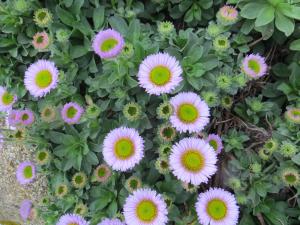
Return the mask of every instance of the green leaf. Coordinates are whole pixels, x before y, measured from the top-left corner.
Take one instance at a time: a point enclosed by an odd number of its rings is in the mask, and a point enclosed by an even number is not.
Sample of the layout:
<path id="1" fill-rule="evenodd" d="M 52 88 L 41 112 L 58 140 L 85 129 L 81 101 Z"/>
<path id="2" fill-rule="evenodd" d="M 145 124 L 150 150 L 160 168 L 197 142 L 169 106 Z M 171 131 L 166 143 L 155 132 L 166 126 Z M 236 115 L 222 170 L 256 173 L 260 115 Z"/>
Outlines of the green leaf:
<path id="1" fill-rule="evenodd" d="M 60 20 L 65 24 L 69 26 L 73 26 L 76 21 L 72 14 L 67 11 L 63 9 L 58 6 L 57 5 L 56 10 L 57 14 Z"/>
<path id="2" fill-rule="evenodd" d="M 284 33 L 285 33 L 286 36 L 290 36 L 293 32 L 295 27 L 294 21 L 283 15 L 281 12 L 277 11 L 276 10 L 275 22 L 276 28 Z"/>
<path id="3" fill-rule="evenodd" d="M 267 5 L 263 7 L 259 12 L 255 22 L 255 26 L 259 27 L 262 26 L 266 25 L 274 20 L 274 15 L 275 11 L 274 7 L 270 5 Z"/>
<path id="4" fill-rule="evenodd" d="M 247 4 L 242 8 L 241 12 L 241 16 L 247 19 L 253 19 L 257 18 L 258 14 L 262 9 L 265 4 L 252 2 Z"/>
<path id="5" fill-rule="evenodd" d="M 295 163 L 300 166 L 300 153 L 298 153 L 298 154 L 292 157 L 292 161 Z"/>
<path id="6" fill-rule="evenodd" d="M 278 10 L 286 16 L 294 19 L 300 20 L 300 7 L 293 6 L 287 3 L 279 3 L 277 9 L 278 7 Z"/>
<path id="7" fill-rule="evenodd" d="M 84 46 L 79 45 L 77 46 L 72 46 L 70 50 L 70 55 L 72 58 L 73 59 L 78 58 L 86 54 L 89 50 L 84 47 Z"/>
<path id="8" fill-rule="evenodd" d="M 300 39 L 296 39 L 298 40 L 293 40 L 295 41 L 291 42 L 290 47 L 289 45 L 290 50 L 296 51 L 300 51 Z"/>
<path id="9" fill-rule="evenodd" d="M 112 28 L 116 30 L 122 34 L 126 36 L 128 28 L 128 27 L 124 19 L 120 17 L 116 16 L 115 16 L 108 18 L 108 21 Z"/>
<path id="10" fill-rule="evenodd" d="M 103 6 L 99 6 L 99 7 L 94 9 L 93 14 L 93 18 L 94 28 L 95 30 L 99 30 L 103 24 L 104 22 L 104 15 L 105 11 Z"/>

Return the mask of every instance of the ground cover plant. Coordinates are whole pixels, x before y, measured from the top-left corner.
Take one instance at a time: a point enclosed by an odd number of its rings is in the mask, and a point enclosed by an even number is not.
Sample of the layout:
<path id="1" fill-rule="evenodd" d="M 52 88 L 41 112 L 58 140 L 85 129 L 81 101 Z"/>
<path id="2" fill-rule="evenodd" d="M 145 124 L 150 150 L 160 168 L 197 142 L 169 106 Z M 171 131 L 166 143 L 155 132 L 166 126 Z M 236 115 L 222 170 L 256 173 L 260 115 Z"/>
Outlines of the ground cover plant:
<path id="1" fill-rule="evenodd" d="M 9 127 L 1 129 L 1 142 L 21 142 L 36 150 L 35 160 L 21 162 L 16 172 L 16 178 L 21 186 L 35 182 L 37 173 L 47 174 L 49 182 L 47 195 L 38 203 L 26 198 L 20 205 L 20 214 L 25 223 L 29 223 L 39 216 L 47 224 L 70 225 L 162 225 L 166 224 L 191 225 L 256 225 L 298 225 L 300 220 L 299 175 L 300 158 L 299 145 L 300 104 L 299 99 L 300 81 L 300 34 L 299 29 L 300 1 L 269 0 L 251 1 L 188 0 L 152 1 L 51 0 L 45 1 L 10 0 L 0 3 L 0 25 L 1 29 L 0 50 L 0 110 Z"/>

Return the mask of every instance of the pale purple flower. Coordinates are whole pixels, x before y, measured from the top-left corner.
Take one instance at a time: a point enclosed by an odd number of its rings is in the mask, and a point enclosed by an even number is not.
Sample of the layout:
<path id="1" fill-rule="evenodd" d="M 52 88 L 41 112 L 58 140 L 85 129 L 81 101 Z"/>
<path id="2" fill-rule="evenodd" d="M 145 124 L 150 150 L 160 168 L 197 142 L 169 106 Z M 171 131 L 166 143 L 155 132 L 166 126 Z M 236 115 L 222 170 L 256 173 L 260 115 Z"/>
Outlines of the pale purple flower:
<path id="1" fill-rule="evenodd" d="M 31 201 L 27 199 L 26 199 L 22 201 L 19 208 L 19 213 L 21 217 L 23 220 L 24 221 L 28 220 L 29 219 L 32 207 L 32 201 Z"/>
<path id="2" fill-rule="evenodd" d="M 144 155 L 144 141 L 142 137 L 141 137 L 136 129 L 124 127 L 120 127 L 113 130 L 108 133 L 104 140 L 103 147 L 103 155 L 104 159 L 108 165 L 112 167 L 113 170 L 124 171 L 131 169 L 141 161 Z"/>
<path id="3" fill-rule="evenodd" d="M 167 206 L 162 196 L 155 191 L 150 189 L 139 189 L 135 191 L 126 199 L 124 207 L 123 206 L 124 211 L 124 215 L 126 224 L 135 225 L 163 225 L 167 224 L 168 220 L 167 214 L 168 214 Z"/>
<path id="4" fill-rule="evenodd" d="M 192 92 L 182 92 L 171 98 L 170 102 L 173 107 L 174 111 L 170 118 L 170 121 L 173 127 L 180 132 L 199 132 L 204 129 L 204 128 L 209 122 L 210 113 L 208 105 L 196 94 Z"/>
<path id="5" fill-rule="evenodd" d="M 17 169 L 16 174 L 17 179 L 20 184 L 23 185 L 30 183 L 35 179 L 36 174 L 36 170 L 35 165 L 31 162 L 28 161 L 20 163 Z"/>
<path id="6" fill-rule="evenodd" d="M 239 210 L 235 197 L 229 192 L 220 188 L 210 188 L 209 190 L 203 193 L 200 193 L 197 201 L 195 206 L 199 221 L 200 224 L 205 225 L 234 225 L 238 224 Z"/>
<path id="7" fill-rule="evenodd" d="M 34 123 L 35 118 L 34 114 L 31 110 L 27 109 L 20 111 L 19 114 L 19 119 L 22 125 L 24 126 L 28 126 Z"/>
<path id="8" fill-rule="evenodd" d="M 212 147 L 202 139 L 194 138 L 185 138 L 180 141 L 174 145 L 173 145 L 169 160 L 170 167 L 174 175 L 180 180 L 186 183 L 191 183 L 194 185 L 198 185 L 202 183 L 207 183 L 211 177 L 211 176 L 215 174 L 217 170 L 216 161 L 217 163 L 217 157 L 216 153 Z"/>
<path id="9" fill-rule="evenodd" d="M 183 80 L 181 74 L 183 72 L 179 62 L 177 61 L 175 57 L 171 56 L 167 53 L 156 53 L 158 54 L 153 54 L 146 57 L 140 65 L 138 73 L 138 77 L 139 83 L 141 87 L 145 88 L 147 93 L 155 95 L 159 95 L 165 93 L 169 93 L 173 91 L 180 83 Z"/>
<path id="10" fill-rule="evenodd" d="M 288 108 L 286 112 L 285 111 L 285 116 L 287 120 L 293 123 L 300 124 L 300 108 L 299 108 L 291 107 L 293 108 Z"/>
<path id="11" fill-rule="evenodd" d="M 75 214 L 63 214 L 65 215 L 61 216 L 59 220 L 56 224 L 57 225 L 89 225 L 89 221 L 88 223 L 84 218 L 79 215 Z"/>
<path id="12" fill-rule="evenodd" d="M 54 62 L 46 60 L 38 60 L 38 61 L 30 65 L 26 72 L 25 71 L 25 76 L 24 83 L 26 88 L 30 93 L 32 96 L 37 97 L 42 97 L 49 93 L 51 90 L 56 88 L 58 83 L 59 73 L 58 69 L 57 68 L 54 63 Z"/>
<path id="13" fill-rule="evenodd" d="M 118 219 L 110 219 L 106 218 L 99 223 L 96 225 L 124 225 L 126 224 L 122 222 Z"/>
<path id="14" fill-rule="evenodd" d="M 6 125 L 11 129 L 15 130 L 16 128 L 16 126 L 20 125 L 21 121 L 20 118 L 21 110 L 12 110 L 10 111 L 9 111 L 7 116 L 6 119 Z"/>
<path id="15" fill-rule="evenodd" d="M 267 65 L 265 61 L 265 58 L 261 56 L 258 54 L 250 54 L 245 57 L 242 63 L 242 71 L 248 76 L 255 79 L 259 78 L 265 75 L 267 71 Z"/>
<path id="16" fill-rule="evenodd" d="M 223 150 L 223 145 L 222 140 L 220 136 L 216 134 L 209 134 L 205 141 L 210 144 L 211 147 L 213 147 L 217 154 L 221 153 L 222 148 Z"/>
<path id="17" fill-rule="evenodd" d="M 118 32 L 112 29 L 106 29 L 108 30 L 103 30 L 96 34 L 93 41 L 92 45 L 94 52 L 102 58 L 104 59 L 116 57 L 122 50 L 124 46 L 124 40 L 121 34 Z"/>
<path id="18" fill-rule="evenodd" d="M 64 121 L 69 124 L 74 124 L 78 123 L 84 111 L 84 109 L 78 104 L 74 102 L 70 102 L 66 104 L 65 104 L 62 109 L 61 112 L 61 116 Z"/>
<path id="19" fill-rule="evenodd" d="M 1 86 L 0 87 L 0 111 L 4 112 L 9 111 L 11 110 L 13 105 L 17 100 L 17 96 L 12 94 L 6 90 L 7 89 Z"/>
<path id="20" fill-rule="evenodd" d="M 226 5 L 222 7 L 221 7 L 217 14 L 217 17 L 220 22 L 225 25 L 230 25 L 235 23 L 238 19 L 238 13 L 237 9 L 231 6 L 227 5 Z"/>

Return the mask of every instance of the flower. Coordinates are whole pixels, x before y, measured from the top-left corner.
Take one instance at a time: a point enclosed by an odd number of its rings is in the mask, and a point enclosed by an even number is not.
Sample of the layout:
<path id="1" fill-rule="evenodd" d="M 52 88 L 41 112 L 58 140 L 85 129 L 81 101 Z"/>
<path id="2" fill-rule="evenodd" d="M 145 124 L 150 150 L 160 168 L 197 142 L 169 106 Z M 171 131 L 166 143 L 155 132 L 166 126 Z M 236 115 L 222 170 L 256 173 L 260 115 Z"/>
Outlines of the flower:
<path id="1" fill-rule="evenodd" d="M 222 140 L 220 136 L 216 134 L 209 134 L 205 141 L 211 146 L 215 150 L 217 154 L 221 153 L 221 151 L 223 148 Z"/>
<path id="2" fill-rule="evenodd" d="M 300 108 L 296 108 L 292 107 L 294 108 L 289 108 L 285 113 L 285 117 L 289 122 L 297 124 L 300 124 Z"/>
<path id="3" fill-rule="evenodd" d="M 55 190 L 55 195 L 59 198 L 63 198 L 66 194 L 67 196 L 67 194 L 69 190 L 68 191 L 68 187 L 67 185 L 63 183 L 59 183 L 56 187 Z"/>
<path id="4" fill-rule="evenodd" d="M 31 3 L 25 0 L 15 0 L 13 6 L 13 8 L 17 11 L 21 13 L 25 13 L 30 7 L 31 4 L 29 4 Z"/>
<path id="5" fill-rule="evenodd" d="M 260 173 L 262 169 L 262 165 L 259 163 L 255 162 L 251 164 L 250 163 L 250 168 L 251 172 L 253 172 L 255 174 L 259 174 Z"/>
<path id="6" fill-rule="evenodd" d="M 112 29 L 106 29 L 108 30 L 103 30 L 98 33 L 95 37 L 93 41 L 92 45 L 94 52 L 102 58 L 104 59 L 113 58 L 117 56 L 122 50 L 124 46 L 124 40 L 121 34 L 118 32 Z"/>
<path id="7" fill-rule="evenodd" d="M 131 169 L 140 162 L 144 155 L 144 141 L 140 135 L 139 135 L 138 131 L 132 128 L 123 127 L 119 127 L 109 132 L 109 134 L 105 137 L 103 145 L 103 153 L 104 159 L 109 166 L 112 166 L 113 170 L 124 171 Z"/>
<path id="8" fill-rule="evenodd" d="M 105 218 L 105 219 L 101 221 L 102 222 L 96 225 L 126 225 L 118 219 L 111 219 Z"/>
<path id="9" fill-rule="evenodd" d="M 287 185 L 290 186 L 297 186 L 299 183 L 299 179 L 300 179 L 298 170 L 293 168 L 285 168 L 281 173 L 281 177 L 283 182 Z"/>
<path id="10" fill-rule="evenodd" d="M 20 141 L 24 140 L 27 135 L 27 134 L 25 129 L 21 129 L 19 128 L 15 130 L 14 134 L 14 138 L 15 138 Z"/>
<path id="11" fill-rule="evenodd" d="M 72 185 L 76 188 L 80 189 L 84 188 L 85 184 L 86 186 L 87 181 L 87 177 L 85 173 L 81 172 L 78 172 L 74 174 L 72 178 Z"/>
<path id="12" fill-rule="evenodd" d="M 135 191 L 126 199 L 124 207 L 124 215 L 126 223 L 132 225 L 163 225 L 167 224 L 168 220 L 167 213 L 168 215 L 167 206 L 163 199 L 161 195 L 156 193 L 156 191 L 149 189 L 139 189 Z"/>
<path id="13" fill-rule="evenodd" d="M 272 138 L 270 139 L 268 139 L 265 143 L 263 147 L 270 153 L 271 153 L 275 152 L 278 148 L 278 144 L 279 145 L 277 140 Z"/>
<path id="14" fill-rule="evenodd" d="M 212 37 L 216 37 L 224 31 L 224 28 L 221 26 L 213 22 L 209 23 L 209 24 L 207 28 L 207 34 Z"/>
<path id="15" fill-rule="evenodd" d="M 244 73 L 251 78 L 257 79 L 265 75 L 267 71 L 267 65 L 265 61 L 265 60 L 266 59 L 258 54 L 250 54 L 245 57 L 242 63 L 242 67 L 241 68 Z"/>
<path id="16" fill-rule="evenodd" d="M 48 27 L 52 22 L 52 16 L 51 12 L 47 9 L 46 8 L 42 8 L 37 10 L 34 12 L 34 20 L 37 26 L 38 25 L 40 27 Z"/>
<path id="17" fill-rule="evenodd" d="M 234 76 L 233 79 L 233 80 L 238 87 L 240 88 L 245 87 L 247 82 L 248 82 L 249 79 L 248 76 L 247 77 L 244 73 L 240 73 L 240 74 Z"/>
<path id="18" fill-rule="evenodd" d="M 228 186 L 232 188 L 232 189 L 236 191 L 236 190 L 240 190 L 242 186 L 241 187 L 241 183 L 240 179 L 239 179 L 235 177 L 230 177 L 228 180 Z"/>
<path id="19" fill-rule="evenodd" d="M 30 199 L 26 199 L 22 201 L 19 208 L 19 213 L 21 217 L 24 220 L 22 221 L 27 221 L 29 219 L 32 207 L 33 206 L 32 201 L 28 200 Z"/>
<path id="20" fill-rule="evenodd" d="M 41 113 L 41 119 L 45 122 L 49 123 L 54 121 L 56 118 L 56 113 L 57 115 L 56 109 L 55 107 L 48 105 L 46 105 L 46 106 L 42 108 Z"/>
<path id="21" fill-rule="evenodd" d="M 37 164 L 43 166 L 41 165 L 45 165 L 49 163 L 50 159 L 50 155 L 49 151 L 45 150 L 40 150 L 36 152 L 35 157 Z"/>
<path id="22" fill-rule="evenodd" d="M 17 97 L 9 92 L 4 87 L 0 86 L 0 111 L 4 112 L 7 111 L 11 111 L 13 104 L 17 101 Z"/>
<path id="23" fill-rule="evenodd" d="M 166 102 L 161 103 L 158 107 L 156 111 L 158 119 L 163 119 L 167 120 L 172 115 L 173 111 L 173 106 L 169 103 L 171 102 L 166 101 Z"/>
<path id="24" fill-rule="evenodd" d="M 20 163 L 17 169 L 16 174 L 17 179 L 20 184 L 23 185 L 30 183 L 35 179 L 36 173 L 35 165 L 31 162 L 27 161 Z"/>
<path id="25" fill-rule="evenodd" d="M 59 220 L 56 224 L 57 225 L 89 225 L 89 224 L 84 218 L 79 215 L 75 214 L 66 214 L 62 216 L 61 216 Z"/>
<path id="26" fill-rule="evenodd" d="M 9 111 L 7 116 L 6 119 L 6 120 L 8 127 L 12 128 L 14 130 L 16 126 L 18 126 L 20 123 L 20 112 L 22 111 L 18 110 L 13 110 Z"/>
<path id="27" fill-rule="evenodd" d="M 39 60 L 34 63 L 30 65 L 28 69 L 26 70 L 25 75 L 24 83 L 26 88 L 30 93 L 32 95 L 35 97 L 42 97 L 49 93 L 51 90 L 56 88 L 58 81 L 59 72 L 54 63 L 50 61 L 46 60 Z"/>
<path id="28" fill-rule="evenodd" d="M 47 48 L 49 46 L 50 42 L 50 40 L 48 34 L 44 31 L 42 32 L 37 32 L 33 37 L 33 39 L 32 43 L 35 49 L 39 50 L 43 50 Z"/>
<path id="29" fill-rule="evenodd" d="M 74 102 L 69 102 L 64 105 L 61 111 L 61 116 L 64 121 L 69 124 L 74 124 L 78 123 L 84 111 L 84 109 L 78 104 Z"/>
<path id="30" fill-rule="evenodd" d="M 88 211 L 88 209 L 86 205 L 82 203 L 78 203 L 78 205 L 77 203 L 74 209 L 74 213 L 78 215 L 85 215 Z"/>
<path id="31" fill-rule="evenodd" d="M 258 153 L 258 154 L 261 159 L 266 161 L 270 159 L 271 155 L 271 153 L 267 151 L 266 150 L 265 148 L 261 148 Z"/>
<path id="32" fill-rule="evenodd" d="M 171 98 L 170 102 L 174 109 L 172 116 L 170 117 L 170 121 L 173 127 L 180 132 L 199 132 L 209 123 L 209 119 L 210 115 L 208 105 L 196 94 L 192 92 L 182 92 Z"/>
<path id="33" fill-rule="evenodd" d="M 179 85 L 182 80 L 182 76 L 181 75 L 183 71 L 179 63 L 175 57 L 171 56 L 167 53 L 156 53 L 158 54 L 153 54 L 146 57 L 140 65 L 138 73 L 138 80 L 141 87 L 145 89 L 147 93 L 151 95 L 151 94 L 158 95 L 171 92 Z"/>
<path id="34" fill-rule="evenodd" d="M 134 102 L 130 102 L 125 105 L 123 109 L 123 113 L 127 120 L 131 121 L 135 121 L 139 119 L 141 115 L 141 106 L 138 104 Z"/>
<path id="35" fill-rule="evenodd" d="M 172 147 L 170 144 L 162 144 L 161 146 L 160 144 L 158 151 L 159 149 L 159 154 L 163 156 L 168 156 L 170 154 Z"/>
<path id="36" fill-rule="evenodd" d="M 202 92 L 201 94 L 203 98 L 203 100 L 207 103 L 209 107 L 213 107 L 218 106 L 219 102 L 219 98 L 218 94 L 214 91 L 204 91 L 206 92 Z"/>
<path id="37" fill-rule="evenodd" d="M 127 58 L 131 58 L 134 54 L 134 48 L 133 44 L 129 43 L 125 43 L 124 48 L 123 46 L 122 54 L 121 52 L 122 56 L 123 56 Z"/>
<path id="38" fill-rule="evenodd" d="M 158 131 L 158 135 L 161 141 L 164 142 L 170 142 L 174 140 L 176 136 L 176 131 L 170 124 L 166 123 L 167 124 L 161 124 L 163 125 L 159 126 Z"/>
<path id="39" fill-rule="evenodd" d="M 68 41 L 71 34 L 71 32 L 69 30 L 65 29 L 58 29 L 56 32 L 56 38 L 58 42 L 64 43 Z"/>
<path id="40" fill-rule="evenodd" d="M 237 194 L 236 196 L 236 200 L 238 204 L 242 205 L 246 205 L 248 201 L 248 199 L 246 195 L 241 194 Z"/>
<path id="41" fill-rule="evenodd" d="M 88 105 L 86 109 L 86 114 L 88 118 L 92 119 L 96 118 L 100 115 L 101 111 L 100 107 L 99 107 L 95 104 L 90 104 L 92 105 Z"/>
<path id="42" fill-rule="evenodd" d="M 141 188 L 142 182 L 141 184 L 141 180 L 138 177 L 132 176 L 126 180 L 125 187 L 127 190 L 127 191 L 131 193 L 136 190 L 140 188 Z"/>
<path id="43" fill-rule="evenodd" d="M 216 52 L 223 52 L 227 50 L 229 47 L 230 49 L 230 43 L 227 37 L 222 35 L 220 35 L 216 37 L 213 41 L 213 46 Z"/>
<path id="44" fill-rule="evenodd" d="M 20 123 L 24 126 L 28 126 L 33 124 L 34 123 L 35 117 L 32 111 L 28 109 L 27 109 L 20 111 L 19 117 L 20 119 Z"/>
<path id="45" fill-rule="evenodd" d="M 173 23 L 169 21 L 166 21 L 158 23 L 158 31 L 160 34 L 161 35 L 164 37 L 171 35 L 172 33 L 175 29 Z"/>
<path id="46" fill-rule="evenodd" d="M 226 109 L 230 109 L 232 107 L 233 101 L 232 97 L 228 96 L 225 96 L 221 98 L 221 106 L 225 108 Z"/>
<path id="47" fill-rule="evenodd" d="M 226 6 L 221 7 L 217 14 L 217 18 L 219 23 L 226 26 L 234 24 L 238 19 L 238 11 L 233 7 L 228 5 L 224 5 Z"/>
<path id="48" fill-rule="evenodd" d="M 287 158 L 294 156 L 298 151 L 298 150 L 297 146 L 293 143 L 288 141 L 283 141 L 281 145 L 279 150 L 282 155 Z"/>
<path id="49" fill-rule="evenodd" d="M 167 157 L 165 156 L 161 156 L 163 157 L 159 157 L 156 161 L 155 164 L 155 168 L 157 169 L 159 173 L 164 174 L 170 173 L 169 172 L 169 161 Z"/>
<path id="50" fill-rule="evenodd" d="M 239 212 L 239 208 L 237 204 L 234 196 L 229 192 L 220 188 L 210 188 L 209 190 L 203 193 L 199 194 L 196 204 L 196 210 L 200 224 L 205 225 L 236 225 L 238 222 Z"/>
<path id="51" fill-rule="evenodd" d="M 232 78 L 229 76 L 225 74 L 220 74 L 216 79 L 216 84 L 219 89 L 224 90 L 230 90 L 232 86 Z"/>
<path id="52" fill-rule="evenodd" d="M 187 183 L 191 183 L 195 185 L 198 185 L 202 183 L 207 183 L 210 177 L 216 173 L 217 169 L 216 165 L 217 159 L 216 153 L 212 147 L 202 139 L 194 138 L 185 138 L 172 146 L 172 152 L 170 156 L 169 161 L 170 167 L 174 175 L 180 180 Z"/>
<path id="53" fill-rule="evenodd" d="M 110 177 L 112 173 L 111 172 L 110 168 L 105 164 L 102 164 L 98 166 L 94 171 L 94 175 L 96 180 L 99 182 L 103 183 L 107 181 Z"/>

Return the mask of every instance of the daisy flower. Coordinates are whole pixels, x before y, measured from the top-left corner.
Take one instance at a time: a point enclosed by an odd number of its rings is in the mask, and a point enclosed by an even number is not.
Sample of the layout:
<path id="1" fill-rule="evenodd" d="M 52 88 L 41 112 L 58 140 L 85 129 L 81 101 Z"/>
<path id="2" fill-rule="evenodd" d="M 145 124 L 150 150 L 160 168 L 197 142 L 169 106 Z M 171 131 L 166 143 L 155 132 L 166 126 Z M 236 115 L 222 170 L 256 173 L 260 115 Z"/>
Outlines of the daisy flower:
<path id="1" fill-rule="evenodd" d="M 110 219 L 106 218 L 103 220 L 98 224 L 96 225 L 126 225 L 118 219 Z"/>
<path id="2" fill-rule="evenodd" d="M 74 209 L 74 213 L 80 215 L 85 215 L 88 211 L 88 209 L 86 205 L 82 203 L 78 203 L 78 205 L 77 203 Z"/>
<path id="3" fill-rule="evenodd" d="M 56 224 L 57 225 L 89 225 L 89 224 L 84 218 L 79 215 L 75 214 L 66 214 L 62 216 L 61 216 L 59 220 Z"/>
<path id="4" fill-rule="evenodd" d="M 216 134 L 209 134 L 205 141 L 211 146 L 215 150 L 217 154 L 219 154 L 223 148 L 222 140 L 220 136 Z"/>
<path id="5" fill-rule="evenodd" d="M 297 124 L 300 124 L 300 108 L 289 108 L 285 113 L 285 117 L 289 122 Z"/>
<path id="6" fill-rule="evenodd" d="M 148 94 L 160 95 L 160 94 L 172 92 L 180 83 L 183 80 L 181 75 L 183 71 L 179 63 L 175 57 L 171 56 L 167 53 L 158 53 L 150 55 L 144 59 L 142 63 L 140 64 L 138 74 L 138 78 L 140 86 L 144 88 Z"/>
<path id="7" fill-rule="evenodd" d="M 134 190 L 133 194 L 128 197 L 125 202 L 124 209 L 124 215 L 126 223 L 132 225 L 163 225 L 167 224 L 168 220 L 167 213 L 168 215 L 167 207 L 166 203 L 161 195 L 156 193 L 156 191 L 149 189 L 139 189 L 135 191 Z"/>
<path id="8" fill-rule="evenodd" d="M 288 186 L 296 186 L 300 183 L 299 182 L 300 179 L 298 170 L 293 168 L 285 168 L 281 173 L 281 177 L 283 182 Z"/>
<path id="9" fill-rule="evenodd" d="M 48 27 L 52 22 L 52 17 L 53 17 L 51 12 L 46 8 L 42 8 L 37 10 L 34 12 L 34 20 L 37 26 L 42 27 Z"/>
<path id="10" fill-rule="evenodd" d="M 9 128 L 14 130 L 16 129 L 15 127 L 20 124 L 20 112 L 22 111 L 18 110 L 12 110 L 8 112 L 8 114 L 6 118 L 6 123 Z"/>
<path id="11" fill-rule="evenodd" d="M 68 194 L 69 190 L 67 185 L 63 183 L 60 183 L 56 186 L 55 191 L 55 196 L 59 198 L 63 198 L 64 196 Z"/>
<path id="12" fill-rule="evenodd" d="M 202 183 L 207 183 L 210 177 L 216 173 L 217 169 L 216 165 L 217 159 L 216 153 L 212 147 L 202 139 L 194 138 L 184 138 L 173 146 L 171 154 L 169 160 L 170 167 L 174 175 L 180 180 L 187 183 L 191 183 L 194 185 L 198 185 Z"/>
<path id="13" fill-rule="evenodd" d="M 62 109 L 61 112 L 61 116 L 64 121 L 69 124 L 74 124 L 78 123 L 84 111 L 84 109 L 78 104 L 74 102 L 70 102 L 66 104 L 65 104 Z"/>
<path id="14" fill-rule="evenodd" d="M 221 7 L 217 14 L 217 18 L 218 20 L 221 24 L 226 26 L 234 24 L 238 19 L 238 13 L 237 9 L 231 6 L 227 5 L 226 5 L 222 7 Z"/>
<path id="15" fill-rule="evenodd" d="M 16 96 L 7 91 L 5 87 L 0 86 L 0 111 L 9 111 L 11 110 L 14 103 L 16 102 L 17 98 Z"/>
<path id="16" fill-rule="evenodd" d="M 125 185 L 126 190 L 131 193 L 140 188 L 141 188 L 142 184 L 141 180 L 138 177 L 132 176 L 126 180 Z"/>
<path id="17" fill-rule="evenodd" d="M 54 121 L 56 117 L 57 111 L 56 113 L 56 108 L 52 106 L 48 105 L 46 105 L 46 106 L 42 108 L 41 113 L 40 113 L 42 121 L 49 123 Z"/>
<path id="18" fill-rule="evenodd" d="M 72 178 L 72 185 L 76 188 L 80 189 L 84 188 L 85 184 L 86 186 L 87 181 L 87 177 L 85 173 L 83 172 L 78 172 L 74 174 Z"/>
<path id="19" fill-rule="evenodd" d="M 209 122 L 210 113 L 208 105 L 196 94 L 192 92 L 182 92 L 171 98 L 170 102 L 174 109 L 172 116 L 170 117 L 170 121 L 173 127 L 174 127 L 180 132 L 200 132 Z"/>
<path id="20" fill-rule="evenodd" d="M 19 116 L 20 120 L 20 123 L 24 126 L 28 126 L 34 123 L 35 117 L 32 111 L 28 109 L 26 109 L 21 111 L 20 112 Z"/>
<path id="21" fill-rule="evenodd" d="M 39 50 L 43 50 L 47 48 L 49 46 L 50 42 L 50 40 L 48 34 L 44 31 L 42 32 L 37 32 L 33 37 L 33 39 L 32 43 L 35 49 Z"/>
<path id="22" fill-rule="evenodd" d="M 51 90 L 56 88 L 58 81 L 59 72 L 54 63 L 50 61 L 46 60 L 38 60 L 38 61 L 29 66 L 25 73 L 25 77 L 24 82 L 26 88 L 30 93 L 32 95 L 37 98 L 38 97 L 42 97 L 49 93 Z"/>
<path id="23" fill-rule="evenodd" d="M 205 225 L 234 225 L 238 224 L 239 210 L 235 197 L 229 192 L 220 188 L 212 188 L 205 192 L 200 194 L 196 203 L 196 210 L 200 224 Z"/>
<path id="24" fill-rule="evenodd" d="M 35 159 L 38 165 L 42 166 L 48 164 L 51 158 L 49 151 L 45 150 L 41 150 L 37 151 L 35 155 Z"/>
<path id="25" fill-rule="evenodd" d="M 103 30 L 98 33 L 94 38 L 92 45 L 94 52 L 102 58 L 104 59 L 113 58 L 117 56 L 122 50 L 124 46 L 124 40 L 121 34 L 118 32 L 112 29 L 106 29 L 108 30 Z"/>
<path id="26" fill-rule="evenodd" d="M 106 165 L 104 164 L 102 164 L 98 166 L 94 171 L 94 175 L 96 180 L 99 182 L 103 183 L 107 181 L 110 177 L 112 173 L 110 168 Z"/>
<path id="27" fill-rule="evenodd" d="M 250 54 L 245 57 L 242 63 L 242 67 L 241 68 L 244 73 L 248 76 L 255 79 L 259 78 L 265 75 L 267 71 L 267 65 L 265 61 L 265 60 L 266 59 L 258 54 Z"/>
<path id="28" fill-rule="evenodd" d="M 26 199 L 22 201 L 19 208 L 19 213 L 23 221 L 27 221 L 29 219 L 32 207 L 32 201 L 31 201 L 27 199 Z"/>
<path id="29" fill-rule="evenodd" d="M 36 170 L 35 165 L 31 162 L 28 161 L 20 163 L 17 169 L 16 174 L 17 179 L 20 184 L 23 185 L 30 183 L 35 179 L 36 174 Z"/>
<path id="30" fill-rule="evenodd" d="M 114 169 L 112 170 L 125 171 L 131 169 L 140 162 L 144 155 L 144 141 L 140 135 L 139 135 L 138 131 L 132 128 L 121 127 L 113 130 L 105 137 L 103 145 L 103 153 L 104 159 L 108 165 Z"/>

